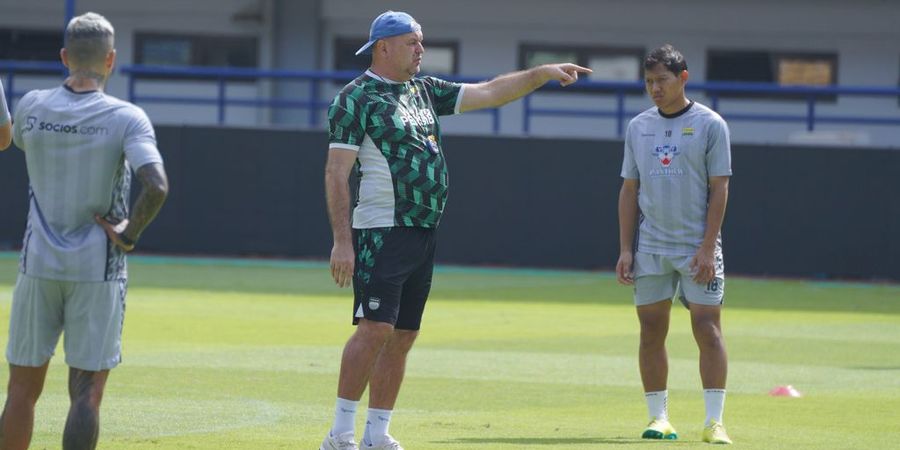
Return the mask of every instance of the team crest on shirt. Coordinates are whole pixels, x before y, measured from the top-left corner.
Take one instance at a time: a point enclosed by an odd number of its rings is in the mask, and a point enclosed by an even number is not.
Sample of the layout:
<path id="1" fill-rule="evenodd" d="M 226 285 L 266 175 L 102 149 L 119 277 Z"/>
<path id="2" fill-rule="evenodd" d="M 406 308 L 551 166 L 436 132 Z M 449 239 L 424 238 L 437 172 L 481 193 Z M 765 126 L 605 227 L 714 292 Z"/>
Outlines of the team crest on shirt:
<path id="1" fill-rule="evenodd" d="M 428 148 L 432 153 L 437 154 L 439 153 L 439 149 L 435 135 L 429 135 L 426 140 L 426 144 Z"/>
<path id="2" fill-rule="evenodd" d="M 668 168 L 677 155 L 680 153 L 675 145 L 664 145 L 662 146 L 657 146 L 654 151 L 656 155 L 663 167 Z"/>
<path id="3" fill-rule="evenodd" d="M 684 175 L 684 170 L 677 167 L 670 167 L 675 158 L 681 153 L 675 145 L 664 145 L 658 146 L 653 150 L 654 155 L 658 160 L 661 166 L 651 169 L 648 175 L 655 178 L 658 177 L 665 177 L 680 176 Z"/>

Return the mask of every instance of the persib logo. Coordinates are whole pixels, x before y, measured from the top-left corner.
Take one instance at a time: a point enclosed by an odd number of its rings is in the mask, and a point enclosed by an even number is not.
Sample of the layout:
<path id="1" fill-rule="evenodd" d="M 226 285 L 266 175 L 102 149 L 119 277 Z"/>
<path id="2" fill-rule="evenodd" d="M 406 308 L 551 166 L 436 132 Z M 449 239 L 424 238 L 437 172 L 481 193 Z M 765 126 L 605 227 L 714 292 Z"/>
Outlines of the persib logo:
<path id="1" fill-rule="evenodd" d="M 665 145 L 661 146 L 657 146 L 654 151 L 656 155 L 663 167 L 669 167 L 669 166 L 677 155 L 680 153 L 675 145 Z"/>

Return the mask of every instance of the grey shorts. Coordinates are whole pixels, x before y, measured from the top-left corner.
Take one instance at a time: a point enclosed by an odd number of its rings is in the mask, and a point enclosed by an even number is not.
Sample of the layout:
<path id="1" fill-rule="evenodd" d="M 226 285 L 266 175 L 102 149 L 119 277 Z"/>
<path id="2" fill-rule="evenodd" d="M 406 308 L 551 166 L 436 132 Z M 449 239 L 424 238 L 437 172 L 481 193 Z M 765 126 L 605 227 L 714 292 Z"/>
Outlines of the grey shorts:
<path id="1" fill-rule="evenodd" d="M 680 299 L 687 307 L 689 303 L 708 305 L 722 305 L 724 300 L 724 291 L 725 287 L 723 258 L 720 251 L 716 253 L 715 277 L 709 284 L 699 284 L 693 280 L 690 266 L 690 262 L 693 256 L 667 256 L 636 252 L 634 259 L 635 292 L 634 299 L 637 306 L 652 304 L 664 300 L 674 298 L 676 290 L 680 290 Z"/>
<path id="2" fill-rule="evenodd" d="M 125 307 L 126 279 L 107 282 L 77 282 L 41 279 L 19 274 L 14 291 L 10 317 L 9 340 L 6 354 L 9 364 L 30 367 L 38 367 L 47 363 L 53 355 L 60 336 L 64 332 L 64 347 L 67 365 L 81 370 L 96 371 L 111 369 L 118 365 L 121 360 L 121 338 Z"/>

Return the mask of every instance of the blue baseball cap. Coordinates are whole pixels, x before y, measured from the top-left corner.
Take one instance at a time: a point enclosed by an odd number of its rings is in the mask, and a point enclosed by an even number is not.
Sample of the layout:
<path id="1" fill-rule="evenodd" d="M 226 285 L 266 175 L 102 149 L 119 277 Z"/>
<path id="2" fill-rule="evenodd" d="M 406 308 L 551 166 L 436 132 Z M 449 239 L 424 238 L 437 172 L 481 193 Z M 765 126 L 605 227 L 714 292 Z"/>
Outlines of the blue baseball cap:
<path id="1" fill-rule="evenodd" d="M 369 41 L 354 54 L 358 55 L 371 53 L 371 46 L 378 40 L 407 33 L 420 31 L 421 27 L 412 16 L 404 12 L 386 11 L 373 20 L 370 30 Z"/>

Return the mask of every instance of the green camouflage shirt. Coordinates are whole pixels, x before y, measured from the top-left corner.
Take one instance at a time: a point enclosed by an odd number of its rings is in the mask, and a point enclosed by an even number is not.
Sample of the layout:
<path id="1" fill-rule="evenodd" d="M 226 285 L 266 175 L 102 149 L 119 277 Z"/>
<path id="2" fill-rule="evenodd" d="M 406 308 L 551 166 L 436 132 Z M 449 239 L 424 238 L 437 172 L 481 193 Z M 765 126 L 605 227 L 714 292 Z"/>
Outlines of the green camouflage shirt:
<path id="1" fill-rule="evenodd" d="M 336 96 L 329 109 L 329 136 L 330 148 L 340 148 L 357 151 L 357 167 L 360 177 L 356 203 L 353 214 L 353 228 L 361 229 L 400 226 L 433 228 L 438 225 L 446 200 L 449 183 L 447 169 L 441 146 L 440 126 L 437 117 L 457 113 L 464 85 L 426 76 L 399 83 L 387 81 L 368 71 L 344 87 Z"/>

